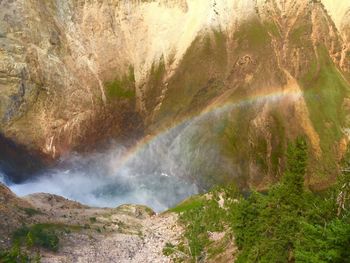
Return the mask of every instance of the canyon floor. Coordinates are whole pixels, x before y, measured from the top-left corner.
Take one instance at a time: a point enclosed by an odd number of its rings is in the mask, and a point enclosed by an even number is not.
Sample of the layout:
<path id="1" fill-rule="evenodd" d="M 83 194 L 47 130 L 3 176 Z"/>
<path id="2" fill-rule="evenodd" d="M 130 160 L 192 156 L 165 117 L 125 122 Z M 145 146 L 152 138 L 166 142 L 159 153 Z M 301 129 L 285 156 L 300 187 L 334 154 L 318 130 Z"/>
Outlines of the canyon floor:
<path id="1" fill-rule="evenodd" d="M 40 250 L 41 262 L 170 262 L 171 258 L 163 255 L 163 249 L 167 243 L 177 244 L 184 230 L 177 221 L 177 214 L 168 212 L 157 214 L 147 207 L 135 205 L 123 205 L 116 208 L 92 208 L 56 195 L 40 193 L 27 196 L 20 198 L 16 196 L 6 187 L 0 184 L 0 215 L 2 219 L 0 223 L 0 246 L 5 247 L 10 245 L 11 233 L 23 225 L 44 224 L 48 227 L 54 228 L 59 237 L 59 248 L 57 252 L 52 252 L 45 250 Z"/>

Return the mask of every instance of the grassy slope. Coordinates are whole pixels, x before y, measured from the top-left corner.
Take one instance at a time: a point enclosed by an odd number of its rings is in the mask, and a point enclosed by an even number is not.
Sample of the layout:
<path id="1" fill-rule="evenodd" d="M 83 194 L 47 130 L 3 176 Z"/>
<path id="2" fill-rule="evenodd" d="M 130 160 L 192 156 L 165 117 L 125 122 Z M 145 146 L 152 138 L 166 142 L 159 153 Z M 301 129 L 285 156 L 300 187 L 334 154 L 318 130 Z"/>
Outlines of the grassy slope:
<path id="1" fill-rule="evenodd" d="M 201 109 L 208 104 L 209 101 L 219 93 L 223 86 L 222 80 L 226 69 L 226 43 L 224 34 L 220 32 L 216 32 L 203 38 L 197 38 L 188 50 L 174 76 L 169 80 L 167 96 L 163 102 L 159 114 L 155 116 L 157 121 L 168 120 L 179 115 L 188 115 Z M 149 90 L 153 90 L 159 83 L 157 76 L 160 70 L 159 69 L 152 72 Z"/>
<path id="2" fill-rule="evenodd" d="M 283 72 L 277 66 L 276 56 L 271 43 L 273 38 L 277 41 L 283 41 L 278 28 L 273 22 L 261 22 L 256 18 L 240 26 L 233 36 L 234 41 L 229 41 L 222 32 L 214 32 L 197 39 L 188 50 L 175 74 L 168 82 L 168 89 L 160 110 L 154 117 L 154 127 L 164 123 L 170 126 L 180 120 L 196 115 L 216 98 L 227 92 L 224 103 L 233 105 L 270 87 L 282 87 L 286 82 Z M 234 178 L 243 187 L 251 186 L 265 188 L 270 184 L 276 182 L 283 172 L 285 164 L 284 156 L 287 143 L 301 133 L 302 127 L 292 119 L 293 109 L 283 105 L 269 106 L 267 117 L 259 127 L 254 126 L 252 121 L 261 115 L 263 105 L 251 104 L 230 110 L 218 116 L 210 116 L 197 124 L 195 136 L 191 135 L 192 146 L 183 146 L 204 153 L 192 157 L 191 174 L 197 177 L 205 189 L 216 183 L 226 183 Z M 319 47 L 317 60 L 313 52 L 310 36 L 311 25 L 300 22 L 291 33 L 288 40 L 292 47 L 303 47 L 300 73 L 297 77 L 300 85 L 305 92 L 305 99 L 310 113 L 311 123 L 321 139 L 322 158 L 313 157 L 308 171 L 315 174 L 309 183 L 317 183 L 321 174 L 331 176 L 336 172 L 337 143 L 342 137 L 341 129 L 344 125 L 345 117 L 342 105 L 349 88 L 342 76 L 331 60 L 325 48 Z M 151 73 L 148 89 L 151 98 L 147 106 L 150 110 L 158 103 L 154 91 L 162 84 L 165 66 L 162 62 L 155 66 Z M 240 59 L 248 55 L 253 62 L 240 64 Z M 249 75 L 253 77 L 249 83 L 244 79 Z M 289 56 L 294 56 L 291 48 Z M 293 68 L 289 70 L 294 74 Z"/>
<path id="3" fill-rule="evenodd" d="M 282 83 L 281 75 L 278 69 L 272 74 L 271 69 L 275 68 L 275 63 L 273 56 L 269 32 L 274 35 L 278 35 L 278 31 L 273 23 L 262 24 L 256 19 L 242 25 L 234 35 L 235 43 L 230 43 L 222 32 L 215 32 L 195 41 L 188 50 L 175 75 L 168 81 L 168 91 L 159 113 L 155 116 L 156 122 L 171 121 L 194 115 L 208 105 L 212 100 L 228 90 L 234 90 L 226 99 L 226 103 L 233 105 L 246 99 L 255 90 L 259 90 L 263 84 L 267 86 L 271 83 Z M 219 116 L 210 117 L 200 123 L 196 137 L 193 141 L 193 149 L 200 148 L 203 152 L 216 151 L 216 157 L 210 166 L 203 156 L 193 158 L 193 173 L 199 176 L 202 183 L 206 188 L 218 182 L 222 183 L 232 180 L 233 174 L 245 175 L 245 179 L 240 180 L 240 185 L 245 185 L 248 177 L 250 164 L 252 161 L 259 171 L 274 174 L 279 169 L 280 161 L 285 145 L 285 126 L 283 117 L 276 111 L 272 112 L 272 123 L 270 128 L 272 136 L 277 139 L 273 142 L 271 158 L 267 160 L 267 138 L 262 134 L 256 133 L 249 122 L 256 117 L 261 109 L 252 104 L 225 113 Z M 248 53 L 255 61 L 247 65 L 237 66 L 237 60 L 247 55 Z M 254 78 L 252 83 L 248 84 L 243 80 L 247 74 L 252 74 Z M 246 143 L 252 139 L 254 143 L 253 146 Z M 258 181 L 263 181 L 261 177 Z"/>
<path id="4" fill-rule="evenodd" d="M 131 99 L 135 97 L 135 82 L 134 69 L 130 66 L 128 74 L 123 75 L 121 78 L 117 78 L 114 80 L 110 82 L 105 83 L 106 93 L 108 97 L 110 100 L 117 99 Z"/>
<path id="5" fill-rule="evenodd" d="M 300 82 L 305 91 L 304 96 L 310 113 L 310 117 L 314 127 L 320 138 L 322 154 L 323 171 L 319 171 L 319 173 L 333 174 L 336 167 L 337 150 L 334 143 L 337 142 L 343 137 L 342 129 L 344 126 L 346 117 L 343 107 L 344 98 L 349 95 L 350 87 L 344 80 L 342 75 L 333 63 L 325 47 L 321 46 L 317 50 L 319 59 L 312 61 L 308 72 L 302 76 Z"/>

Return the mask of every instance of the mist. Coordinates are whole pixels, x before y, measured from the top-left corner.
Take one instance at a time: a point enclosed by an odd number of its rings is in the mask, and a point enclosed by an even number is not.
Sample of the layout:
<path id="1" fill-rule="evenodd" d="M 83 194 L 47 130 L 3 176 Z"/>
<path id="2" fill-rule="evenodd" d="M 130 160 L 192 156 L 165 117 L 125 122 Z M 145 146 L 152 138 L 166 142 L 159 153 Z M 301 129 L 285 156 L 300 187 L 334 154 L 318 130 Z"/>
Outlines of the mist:
<path id="1" fill-rule="evenodd" d="M 200 148 L 194 147 L 194 143 L 199 136 L 200 123 L 208 118 L 195 118 L 175 127 L 145 143 L 130 155 L 128 147 L 112 142 L 108 150 L 94 152 L 84 155 L 74 153 L 64 157 L 55 168 L 44 170 L 30 179 L 19 184 L 15 184 L 3 175 L 1 180 L 8 185 L 13 192 L 20 196 L 42 192 L 60 195 L 87 205 L 99 207 L 114 207 L 124 204 L 139 204 L 148 206 L 158 212 L 163 211 L 175 205 L 186 198 L 199 192 L 198 180 L 200 172 L 193 170 L 193 162 L 199 158 L 204 159 L 208 163 L 220 154 L 211 147 L 210 151 L 204 148 L 204 142 Z"/>
<path id="2" fill-rule="evenodd" d="M 71 154 L 60 161 L 56 168 L 43 171 L 32 179 L 19 184 L 14 184 L 10 182 L 6 176 L 0 173 L 0 180 L 8 185 L 13 192 L 20 196 L 42 192 L 59 195 L 91 206 L 104 207 L 115 207 L 122 204 L 137 204 L 146 205 L 152 208 L 156 211 L 163 211 L 189 196 L 198 193 L 197 186 L 189 180 L 186 180 L 181 174 L 181 169 L 177 168 L 176 161 L 172 158 L 167 158 L 165 147 L 157 141 L 142 149 L 128 160 L 123 159 L 128 150 L 123 146 L 113 145 L 112 149 L 102 152 L 95 152 L 85 156 L 77 154 Z"/>
<path id="3" fill-rule="evenodd" d="M 41 192 L 56 194 L 91 206 L 104 207 L 115 207 L 122 204 L 137 204 L 146 205 L 158 212 L 163 211 L 175 205 L 186 198 L 209 188 L 224 179 L 219 177 L 229 173 L 232 179 L 238 169 L 230 159 L 225 158 L 216 142 L 216 135 L 222 131 L 224 120 L 231 117 L 230 113 L 234 109 L 255 103 L 254 102 L 226 106 L 199 116 L 184 122 L 144 143 L 130 154 L 128 148 L 116 143 L 111 143 L 109 149 L 90 153 L 86 155 L 81 155 L 74 153 L 61 159 L 56 168 L 44 170 L 30 180 L 17 184 L 12 183 L 0 170 L 0 180 L 10 187 L 10 189 L 20 196 Z M 283 95 L 263 98 L 255 102 L 263 103 L 267 100 L 278 101 Z"/>
<path id="4" fill-rule="evenodd" d="M 84 155 L 74 153 L 61 159 L 55 168 L 44 170 L 30 179 L 19 184 L 14 184 L 5 175 L 0 173 L 0 180 L 8 186 L 15 193 L 20 196 L 41 192 L 59 195 L 91 206 L 102 207 L 115 207 L 122 204 L 137 204 L 146 205 L 158 212 L 166 210 L 189 196 L 199 193 L 194 178 L 188 175 L 188 167 L 193 154 L 190 150 L 183 147 L 186 143 L 185 137 L 188 137 L 188 130 L 193 130 L 193 123 L 187 122 L 159 136 L 145 144 L 127 158 L 125 158 L 129 149 L 119 144 L 111 143 L 109 150 L 94 152 Z"/>
<path id="5" fill-rule="evenodd" d="M 61 159 L 55 168 L 44 170 L 30 179 L 19 184 L 12 183 L 6 176 L 0 174 L 0 179 L 15 193 L 20 196 L 41 192 L 59 195 L 91 206 L 102 207 L 115 207 L 122 204 L 137 204 L 146 205 L 158 212 L 163 211 L 175 205 L 190 196 L 199 193 L 200 189 L 198 180 L 201 176 L 201 172 L 193 169 L 195 160 L 205 160 L 201 166 L 205 170 L 208 165 L 216 166 L 211 163 L 221 155 L 213 145 L 209 145 L 200 139 L 199 130 L 202 130 L 201 123 L 206 122 L 209 118 L 200 118 L 187 121 L 145 143 L 130 155 L 129 149 L 117 143 L 111 143 L 108 150 L 94 152 L 84 155 L 74 153 Z"/>

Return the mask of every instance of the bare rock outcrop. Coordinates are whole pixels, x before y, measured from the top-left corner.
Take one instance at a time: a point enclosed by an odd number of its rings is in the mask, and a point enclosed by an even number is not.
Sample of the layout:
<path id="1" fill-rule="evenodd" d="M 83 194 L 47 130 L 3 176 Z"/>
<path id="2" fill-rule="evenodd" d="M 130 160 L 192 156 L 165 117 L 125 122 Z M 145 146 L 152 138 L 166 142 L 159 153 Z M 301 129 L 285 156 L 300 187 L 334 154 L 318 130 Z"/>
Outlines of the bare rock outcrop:
<path id="1" fill-rule="evenodd" d="M 43 224 L 43 226 L 54 228 L 59 238 L 59 249 L 55 253 L 41 248 L 41 262 L 140 262 L 170 262 L 170 258 L 163 255 L 163 249 L 168 242 L 176 244 L 180 240 L 183 230 L 177 219 L 177 215 L 173 213 L 168 213 L 157 215 L 149 208 L 135 205 L 125 205 L 115 208 L 96 208 L 88 207 L 62 197 L 43 193 L 30 195 L 20 199 L 6 187 L 0 184 L 0 249 L 9 248 L 11 244 L 12 233 L 23 225 Z"/>

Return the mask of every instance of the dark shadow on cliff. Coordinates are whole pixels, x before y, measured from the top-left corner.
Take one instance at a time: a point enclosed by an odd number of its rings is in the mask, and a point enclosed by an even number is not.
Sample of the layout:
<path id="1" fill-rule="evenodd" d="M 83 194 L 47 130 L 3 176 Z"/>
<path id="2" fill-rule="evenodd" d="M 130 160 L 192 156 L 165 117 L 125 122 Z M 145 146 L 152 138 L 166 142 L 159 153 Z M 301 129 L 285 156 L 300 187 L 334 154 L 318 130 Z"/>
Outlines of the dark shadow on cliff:
<path id="1" fill-rule="evenodd" d="M 5 173 L 12 182 L 18 183 L 23 181 L 33 176 L 40 170 L 48 166 L 51 161 L 46 157 L 41 155 L 34 151 L 32 151 L 21 145 L 16 144 L 11 140 L 5 137 L 0 133 L 0 170 Z"/>

